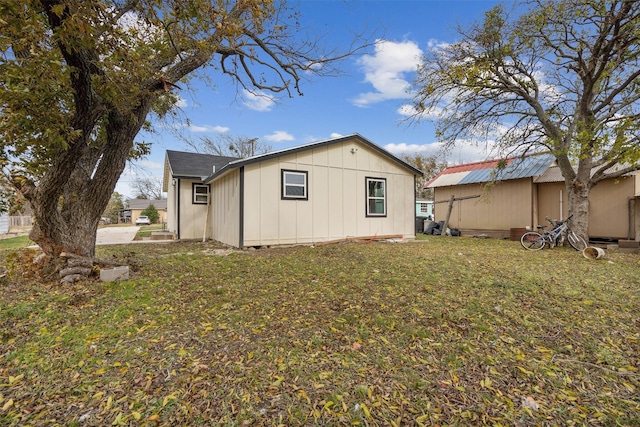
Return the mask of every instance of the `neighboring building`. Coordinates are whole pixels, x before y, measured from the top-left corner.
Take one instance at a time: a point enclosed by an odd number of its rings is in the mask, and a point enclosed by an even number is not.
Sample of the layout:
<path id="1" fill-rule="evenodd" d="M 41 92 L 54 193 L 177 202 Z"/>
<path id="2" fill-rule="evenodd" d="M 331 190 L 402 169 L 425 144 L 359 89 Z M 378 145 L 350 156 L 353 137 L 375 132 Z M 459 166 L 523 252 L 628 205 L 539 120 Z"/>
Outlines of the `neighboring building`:
<path id="1" fill-rule="evenodd" d="M 448 167 L 425 185 L 425 188 L 433 188 L 435 197 L 435 214 L 440 220 L 445 218 L 451 196 L 458 198 L 481 196 L 455 201 L 450 217 L 449 227 L 459 228 L 464 235 L 486 234 L 492 237 L 506 238 L 522 232 L 527 226 L 533 229 L 538 225 L 549 225 L 545 218 L 564 219 L 568 214 L 568 199 L 563 178 L 551 154 L 536 155 L 507 159 L 507 167 L 501 170 L 496 169 L 499 161 L 486 161 Z M 640 174 L 633 173 L 621 178 L 602 181 L 593 188 L 590 195 L 588 235 L 593 239 L 638 239 L 640 235 Z"/>
<path id="2" fill-rule="evenodd" d="M 415 180 L 422 172 L 357 134 L 241 159 L 234 159 L 201 154 L 166 151 L 163 190 L 168 192 L 168 229 L 182 239 L 210 238 L 237 247 L 314 243 L 353 238 L 392 236 L 406 238 L 415 238 Z"/>
<path id="3" fill-rule="evenodd" d="M 124 221 L 135 223 L 136 220 L 149 205 L 153 205 L 156 209 L 159 216 L 158 223 L 162 224 L 167 222 L 167 200 L 132 199 L 128 200 L 128 209 L 124 210 L 121 217 L 127 219 Z"/>
<path id="4" fill-rule="evenodd" d="M 0 234 L 5 234 L 9 232 L 10 219 L 8 214 L 7 213 L 4 213 L 0 214 Z"/>
<path id="5" fill-rule="evenodd" d="M 423 217 L 433 217 L 434 204 L 433 200 L 417 199 L 416 202 L 416 216 Z"/>

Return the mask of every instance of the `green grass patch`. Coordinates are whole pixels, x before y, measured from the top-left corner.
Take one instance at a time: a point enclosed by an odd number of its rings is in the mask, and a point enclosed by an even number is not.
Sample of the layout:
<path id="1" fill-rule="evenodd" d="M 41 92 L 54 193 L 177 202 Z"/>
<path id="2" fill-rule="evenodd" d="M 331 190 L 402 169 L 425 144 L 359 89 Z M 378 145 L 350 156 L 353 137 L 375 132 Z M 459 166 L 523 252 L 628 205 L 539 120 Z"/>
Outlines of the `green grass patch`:
<path id="1" fill-rule="evenodd" d="M 164 227 L 160 224 L 153 224 L 149 226 L 140 226 L 140 228 L 136 235 L 136 239 L 140 239 L 146 237 L 150 237 L 153 231 L 161 231 Z"/>
<path id="2" fill-rule="evenodd" d="M 560 248 L 533 253 L 521 249 L 519 242 L 430 236 L 422 242 L 353 244 L 227 252 L 214 243 L 185 242 L 98 247 L 98 256 L 125 259 L 131 267 L 131 281 L 77 284 L 61 287 L 15 271 L 0 284 L 0 425 L 243 425 L 637 425 L 640 421 L 640 330 L 637 317 L 640 293 L 639 256 L 612 252 L 603 260 L 588 260 L 576 251 Z"/>
<path id="3" fill-rule="evenodd" d="M 25 248 L 34 244 L 27 235 L 22 235 L 24 236 L 19 236 L 15 237 L 0 239 L 0 251 L 5 251 L 14 250 L 18 249 Z"/>

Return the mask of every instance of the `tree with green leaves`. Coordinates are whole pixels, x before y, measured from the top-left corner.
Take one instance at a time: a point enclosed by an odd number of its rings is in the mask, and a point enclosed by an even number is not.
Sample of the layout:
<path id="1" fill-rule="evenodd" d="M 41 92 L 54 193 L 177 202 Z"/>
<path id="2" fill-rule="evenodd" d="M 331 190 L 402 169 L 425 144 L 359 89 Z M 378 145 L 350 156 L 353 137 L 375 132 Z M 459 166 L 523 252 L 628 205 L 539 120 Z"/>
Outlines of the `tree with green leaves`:
<path id="1" fill-rule="evenodd" d="M 416 81 L 415 120 L 428 118 L 437 122 L 437 136 L 449 146 L 470 141 L 494 139 L 505 156 L 536 151 L 550 151 L 556 158 L 567 189 L 572 228 L 582 236 L 587 237 L 589 193 L 602 180 L 620 177 L 640 168 L 640 2 L 629 0 L 527 0 L 516 4 L 510 13 L 502 4 L 487 11 L 483 21 L 459 30 L 460 39 L 455 43 L 436 46 L 423 58 Z"/>
<path id="2" fill-rule="evenodd" d="M 102 216 L 110 219 L 111 223 L 115 224 L 119 222 L 120 213 L 124 208 L 124 200 L 123 195 L 115 191 L 111 196 L 107 206 L 102 215 Z"/>
<path id="3" fill-rule="evenodd" d="M 152 224 L 158 223 L 159 219 L 159 214 L 156 208 L 153 204 L 150 203 L 148 207 L 144 209 L 141 213 L 141 215 L 147 216 Z"/>
<path id="4" fill-rule="evenodd" d="M 357 40 L 342 52 L 324 51 L 316 40 L 306 38 L 299 31 L 299 15 L 285 1 L 241 0 L 233 1 L 219 0 L 135 1 L 127 0 L 26 0 L 0 2 L 0 163 L 18 189 L 31 204 L 36 221 L 29 237 L 49 255 L 55 257 L 64 252 L 93 258 L 98 223 L 127 161 L 149 154 L 150 144 L 135 140 L 139 131 L 150 124 L 149 118 L 173 111 L 179 98 L 175 93 L 183 87 L 185 80 L 204 68 L 228 76 L 239 87 L 255 93 L 269 92 L 291 96 L 302 94 L 300 84 L 310 76 L 337 75 L 339 62 L 368 44 Z"/>

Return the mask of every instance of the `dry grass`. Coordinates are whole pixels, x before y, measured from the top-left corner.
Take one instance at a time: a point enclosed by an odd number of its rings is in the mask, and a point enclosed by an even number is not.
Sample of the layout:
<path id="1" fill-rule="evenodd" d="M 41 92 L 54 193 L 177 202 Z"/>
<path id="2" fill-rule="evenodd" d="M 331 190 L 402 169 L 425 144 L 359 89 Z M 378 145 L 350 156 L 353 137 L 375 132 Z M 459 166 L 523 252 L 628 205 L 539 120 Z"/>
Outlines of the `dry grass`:
<path id="1" fill-rule="evenodd" d="M 110 284 L 96 283 L 61 288 L 54 284 L 40 284 L 18 256 L 9 261 L 13 274 L 4 279 L 0 300 L 0 425 L 556 425 L 638 425 L 640 421 L 640 337 L 638 256 L 610 252 L 604 260 L 587 260 L 579 253 L 563 247 L 530 254 L 516 242 L 434 237 L 423 242 L 352 244 L 263 250 L 227 253 L 212 243 L 170 243 L 98 248 L 101 256 L 114 256 L 128 261 L 133 270 L 131 281 Z"/>

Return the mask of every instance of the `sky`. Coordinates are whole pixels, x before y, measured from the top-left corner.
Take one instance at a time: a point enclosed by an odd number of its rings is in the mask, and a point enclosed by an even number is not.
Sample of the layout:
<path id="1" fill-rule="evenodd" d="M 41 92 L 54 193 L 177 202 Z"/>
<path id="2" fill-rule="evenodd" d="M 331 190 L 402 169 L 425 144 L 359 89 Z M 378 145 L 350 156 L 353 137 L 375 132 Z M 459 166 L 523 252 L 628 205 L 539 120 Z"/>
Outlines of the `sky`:
<path id="1" fill-rule="evenodd" d="M 128 165 L 115 190 L 127 198 L 135 197 L 136 191 L 133 185 L 137 178 L 161 180 L 166 150 L 195 151 L 182 140 L 200 141 L 204 136 L 215 140 L 221 134 L 247 138 L 255 138 L 277 150 L 356 133 L 396 155 L 419 153 L 428 156 L 438 154 L 441 147 L 436 138 L 433 122 L 406 123 L 406 107 L 412 101 L 409 91 L 421 55 L 431 46 L 457 40 L 456 26 L 481 20 L 485 12 L 498 2 L 487 0 L 421 0 L 399 1 L 377 0 L 301 0 L 299 4 L 301 15 L 300 36 L 321 34 L 324 46 L 347 50 L 355 33 L 366 32 L 379 43 L 341 63 L 341 74 L 301 82 L 304 95 L 270 101 L 245 94 L 228 77 L 213 73 L 208 75 L 210 84 L 195 80 L 178 92 L 181 122 L 154 124 L 154 134 L 141 133 L 137 139 L 153 143 L 150 156 Z M 453 165 L 486 159 L 492 155 L 486 144 L 471 145 L 465 144 L 446 154 L 445 160 Z M 170 129 L 180 125 L 181 137 Z"/>

